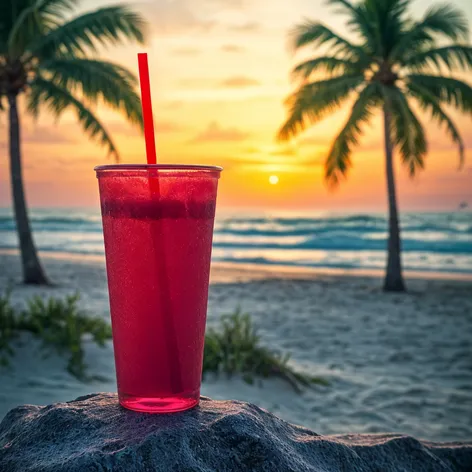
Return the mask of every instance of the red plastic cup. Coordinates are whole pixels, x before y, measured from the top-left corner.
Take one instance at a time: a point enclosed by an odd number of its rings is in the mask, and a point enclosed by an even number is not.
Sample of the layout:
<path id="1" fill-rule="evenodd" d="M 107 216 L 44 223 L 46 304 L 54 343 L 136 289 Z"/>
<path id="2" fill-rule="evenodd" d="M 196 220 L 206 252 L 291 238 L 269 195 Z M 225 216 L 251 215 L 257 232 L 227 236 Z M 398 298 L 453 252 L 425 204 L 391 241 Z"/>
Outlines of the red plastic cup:
<path id="1" fill-rule="evenodd" d="M 211 251 L 218 180 L 222 169 L 218 167 L 159 165 L 108 165 L 96 167 L 100 193 L 118 392 L 120 405 L 133 410 L 152 413 L 165 413 L 186 410 L 198 404 L 200 395 Z"/>

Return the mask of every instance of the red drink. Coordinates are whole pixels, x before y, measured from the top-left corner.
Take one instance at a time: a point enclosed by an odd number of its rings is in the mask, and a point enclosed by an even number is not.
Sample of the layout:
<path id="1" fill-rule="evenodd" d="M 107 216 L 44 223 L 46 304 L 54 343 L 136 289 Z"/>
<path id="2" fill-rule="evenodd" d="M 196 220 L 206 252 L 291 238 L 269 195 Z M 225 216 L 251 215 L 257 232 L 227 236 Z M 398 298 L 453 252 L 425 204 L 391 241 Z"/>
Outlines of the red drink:
<path id="1" fill-rule="evenodd" d="M 191 166 L 103 166 L 96 169 L 99 182 L 117 377 L 119 399 L 123 406 L 134 410 L 150 412 L 170 412 L 184 410 L 195 406 L 199 400 L 201 379 L 212 239 L 219 168 Z"/>

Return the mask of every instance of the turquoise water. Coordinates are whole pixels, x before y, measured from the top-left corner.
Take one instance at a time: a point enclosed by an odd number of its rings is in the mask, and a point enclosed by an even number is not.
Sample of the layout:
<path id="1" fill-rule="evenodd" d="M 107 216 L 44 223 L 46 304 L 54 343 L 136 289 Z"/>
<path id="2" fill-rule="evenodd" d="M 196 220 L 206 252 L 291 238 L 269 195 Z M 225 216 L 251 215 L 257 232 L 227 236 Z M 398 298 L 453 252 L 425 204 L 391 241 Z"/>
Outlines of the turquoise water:
<path id="1" fill-rule="evenodd" d="M 379 269 L 385 267 L 387 232 L 387 220 L 384 214 L 276 214 L 233 214 L 222 214 L 216 219 L 212 260 L 232 262 L 349 269 Z M 472 212 L 451 212 L 447 213 L 406 213 L 401 218 L 404 268 L 410 270 L 458 273 L 472 273 Z M 59 251 L 67 253 L 100 255 L 104 253 L 100 214 L 96 210 L 80 209 L 36 209 L 31 211 L 31 219 L 38 248 L 43 251 Z M 0 249 L 17 249 L 17 240 L 13 218 L 10 210 L 0 208 Z"/>

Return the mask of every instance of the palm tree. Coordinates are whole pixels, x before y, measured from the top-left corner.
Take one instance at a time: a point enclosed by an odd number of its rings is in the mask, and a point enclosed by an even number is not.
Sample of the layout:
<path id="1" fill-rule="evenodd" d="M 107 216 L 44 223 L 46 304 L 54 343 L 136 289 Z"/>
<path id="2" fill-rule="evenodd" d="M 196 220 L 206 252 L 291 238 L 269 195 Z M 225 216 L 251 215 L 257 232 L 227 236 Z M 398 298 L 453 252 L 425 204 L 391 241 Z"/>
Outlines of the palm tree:
<path id="1" fill-rule="evenodd" d="M 36 117 L 42 107 L 58 118 L 66 110 L 74 111 L 80 124 L 89 136 L 108 148 L 109 154 L 118 159 L 118 152 L 111 137 L 93 111 L 94 104 L 103 103 L 123 113 L 132 124 L 142 125 L 140 100 L 135 90 L 136 77 L 124 67 L 95 57 L 99 48 L 111 45 L 118 45 L 130 40 L 142 43 L 144 39 L 144 19 L 126 6 L 109 6 L 71 18 L 71 11 L 80 3 L 76 0 L 3 0 L 0 4 L 0 112 L 8 110 L 11 183 L 15 218 L 20 244 L 24 283 L 47 284 L 48 280 L 38 257 L 29 222 L 23 185 L 19 112 L 18 114 L 19 96 L 23 97 L 27 112 Z"/>
<path id="2" fill-rule="evenodd" d="M 333 143 L 325 162 L 325 177 L 329 185 L 336 186 L 346 176 L 352 164 L 350 156 L 353 149 L 358 143 L 364 127 L 378 109 L 383 113 L 386 175 L 388 194 L 389 222 L 388 257 L 384 288 L 388 291 L 405 291 L 400 256 L 401 250 L 393 161 L 393 154 L 396 150 L 412 178 L 424 167 L 427 147 L 424 129 L 417 117 L 417 110 L 425 112 L 442 127 L 457 146 L 461 166 L 464 159 L 464 144 L 456 126 L 443 107 L 452 106 L 464 113 L 472 114 L 472 87 L 451 74 L 472 68 L 472 49 L 468 43 L 468 23 L 463 13 L 449 4 L 432 5 L 420 20 L 413 19 L 409 13 L 410 0 L 362 0 L 354 4 L 347 0 L 328 0 L 328 4 L 333 5 L 348 16 L 347 27 L 353 37 L 352 41 L 343 37 L 319 22 L 307 21 L 295 27 L 293 33 L 295 50 L 309 46 L 313 48 L 324 46 L 329 51 L 301 63 L 293 70 L 293 76 L 298 82 L 297 90 L 287 99 L 288 117 L 279 132 L 279 139 L 286 140 L 299 134 L 310 124 L 314 124 L 352 100 L 351 112 Z"/>

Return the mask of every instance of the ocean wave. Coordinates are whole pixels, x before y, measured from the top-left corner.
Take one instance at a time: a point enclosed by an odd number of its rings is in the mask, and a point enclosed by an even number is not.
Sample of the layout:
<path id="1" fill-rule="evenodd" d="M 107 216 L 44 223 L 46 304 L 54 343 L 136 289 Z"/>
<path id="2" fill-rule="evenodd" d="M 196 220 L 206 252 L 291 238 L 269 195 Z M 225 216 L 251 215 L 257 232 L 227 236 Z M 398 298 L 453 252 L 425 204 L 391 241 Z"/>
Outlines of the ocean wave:
<path id="1" fill-rule="evenodd" d="M 101 218 L 91 217 L 52 217 L 32 216 L 29 220 L 34 231 L 42 231 L 55 232 L 66 231 L 75 232 L 79 231 L 84 232 L 102 232 L 102 227 Z M 12 217 L 0 216 L 0 232 L 11 231 L 15 230 L 16 226 L 14 219 Z"/>
<path id="2" fill-rule="evenodd" d="M 358 253 L 361 257 L 364 252 L 372 252 L 385 253 L 387 245 L 386 240 L 367 240 L 362 238 L 314 239 L 296 243 L 290 242 L 271 242 L 263 241 L 229 242 L 219 241 L 216 236 L 213 245 L 214 249 L 248 251 L 253 250 L 271 250 L 284 251 L 288 254 L 292 251 L 308 252 L 314 250 L 330 252 L 341 252 Z M 402 241 L 402 253 L 420 253 L 441 254 L 455 256 L 472 256 L 472 243 L 467 241 L 455 242 L 406 240 Z M 44 241 L 41 237 L 37 237 L 37 247 L 43 251 L 61 251 L 74 253 L 95 254 L 103 254 L 103 242 L 102 238 L 87 240 L 77 236 L 69 240 Z M 12 237 L 0 242 L 0 249 L 17 249 L 18 245 L 16 240 Z"/>
<path id="3" fill-rule="evenodd" d="M 304 236 L 316 234 L 345 232 L 361 234 L 364 233 L 385 233 L 387 230 L 387 225 L 373 227 L 362 225 L 348 227 L 337 224 L 325 223 L 323 226 L 319 225 L 301 226 L 289 228 L 283 227 L 272 227 L 252 226 L 247 224 L 245 228 L 241 228 L 235 227 L 230 224 L 222 225 L 216 225 L 215 232 L 223 234 L 232 234 L 246 236 Z M 467 235 L 472 233 L 472 225 L 465 227 L 446 227 L 442 225 L 430 225 L 403 225 L 401 228 L 402 233 L 413 232 L 441 232 L 445 234 L 465 234 Z"/>
<path id="4" fill-rule="evenodd" d="M 305 252 L 295 251 L 284 251 L 283 254 L 273 250 L 227 251 L 221 249 L 214 251 L 212 259 L 217 261 L 247 264 L 275 265 L 304 267 L 350 269 L 374 269 L 381 270 L 385 268 L 386 255 L 382 252 L 363 251 L 362 253 L 318 251 L 309 251 Z M 472 255 L 460 258 L 452 257 L 440 254 L 434 255 L 426 253 L 404 253 L 402 259 L 405 270 L 456 273 L 472 273 Z"/>
<path id="5" fill-rule="evenodd" d="M 221 241 L 215 234 L 214 243 L 214 247 L 245 249 L 243 248 L 284 249 L 313 249 L 326 250 L 349 251 L 355 250 L 359 251 L 366 250 L 386 251 L 386 239 L 375 239 L 356 236 L 357 235 L 343 234 L 338 234 L 327 237 L 319 237 L 317 236 L 293 243 L 293 240 L 282 241 L 279 237 L 275 242 L 266 241 L 262 242 L 255 240 L 248 239 L 244 241 Z M 407 252 L 416 251 L 422 251 L 438 253 L 463 254 L 472 254 L 472 241 L 452 241 L 450 240 L 428 241 L 403 238 L 402 243 L 402 250 Z"/>
<path id="6" fill-rule="evenodd" d="M 346 262 L 342 263 L 332 263 L 325 261 L 319 263 L 307 261 L 286 261 L 282 262 L 262 257 L 257 257 L 253 258 L 248 257 L 235 260 L 231 260 L 222 258 L 213 258 L 214 261 L 222 262 L 226 262 L 230 261 L 234 263 L 243 264 L 274 265 L 279 265 L 293 267 L 327 268 L 330 269 L 365 269 L 370 270 L 383 269 L 385 265 L 373 265 L 365 264 L 361 266 L 359 264 Z M 442 272 L 462 274 L 467 274 L 471 272 L 471 268 L 449 267 L 446 272 L 442 266 L 434 266 L 423 264 L 412 265 L 403 263 L 403 267 L 405 270 L 422 272 Z"/>
<path id="7" fill-rule="evenodd" d="M 231 262 L 242 264 L 250 264 L 273 265 L 281 265 L 293 267 L 319 267 L 343 269 L 353 269 L 358 268 L 358 264 L 346 262 L 344 263 L 337 263 L 319 262 L 321 263 L 302 261 L 285 261 L 282 263 L 276 260 L 264 257 L 244 257 L 246 258 L 231 259 Z M 227 262 L 230 260 L 226 258 L 213 257 L 213 260 L 219 262 Z"/>
<path id="8" fill-rule="evenodd" d="M 268 236 L 273 234 L 292 236 L 312 233 L 348 230 L 356 233 L 371 232 L 382 232 L 386 230 L 388 221 L 385 216 L 353 215 L 352 216 L 332 217 L 296 218 L 265 218 L 243 217 L 224 218 L 216 221 L 215 230 L 222 233 L 230 233 L 246 235 L 255 235 Z M 461 233 L 468 234 L 472 233 L 472 215 L 468 218 L 457 218 L 450 215 L 439 215 L 435 217 L 421 218 L 408 215 L 403 218 L 401 224 L 402 231 L 441 231 L 447 233 Z M 94 229 L 101 228 L 101 220 L 100 215 L 65 215 L 36 214 L 32 213 L 30 217 L 30 222 L 39 229 L 54 231 L 58 228 L 74 228 L 78 226 L 82 229 L 90 227 Z M 0 230 L 11 230 L 14 226 L 14 220 L 11 214 L 0 215 Z"/>
<path id="9" fill-rule="evenodd" d="M 343 222 L 347 224 L 351 223 L 364 222 L 364 223 L 368 222 L 377 223 L 386 221 L 385 217 L 381 216 L 361 215 L 332 216 L 312 217 L 302 217 L 298 218 L 286 217 L 232 217 L 227 219 L 227 221 L 240 222 L 244 223 L 249 221 L 254 224 L 270 222 L 283 225 L 303 225 L 307 223 L 320 222 L 326 222 L 326 221 L 342 223 Z"/>
<path id="10" fill-rule="evenodd" d="M 92 223 L 101 222 L 101 218 L 98 216 L 84 216 L 80 217 L 74 216 L 43 216 L 31 214 L 29 218 L 30 222 L 36 222 L 44 224 L 63 224 L 67 225 L 72 224 L 87 224 Z M 9 223 L 14 221 L 12 216 L 0 216 L 0 225 L 5 223 Z"/>
<path id="11" fill-rule="evenodd" d="M 388 221 L 385 216 L 364 214 L 354 215 L 325 215 L 309 217 L 303 214 L 299 218 L 290 216 L 226 216 L 216 220 L 213 246 L 214 260 L 268 264 L 278 264 L 317 267 L 362 268 L 384 268 L 388 234 Z M 417 213 L 403 214 L 401 220 L 403 258 L 410 270 L 462 271 L 472 273 L 472 213 Z M 97 211 L 77 211 L 33 210 L 30 217 L 38 249 L 48 252 L 59 251 L 68 253 L 104 255 L 101 218 Z M 10 212 L 0 210 L 0 249 L 16 249 L 18 245 L 14 221 Z"/>

